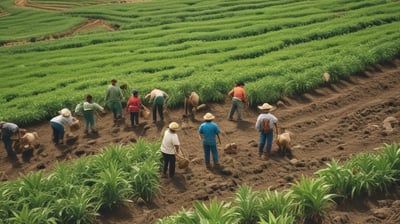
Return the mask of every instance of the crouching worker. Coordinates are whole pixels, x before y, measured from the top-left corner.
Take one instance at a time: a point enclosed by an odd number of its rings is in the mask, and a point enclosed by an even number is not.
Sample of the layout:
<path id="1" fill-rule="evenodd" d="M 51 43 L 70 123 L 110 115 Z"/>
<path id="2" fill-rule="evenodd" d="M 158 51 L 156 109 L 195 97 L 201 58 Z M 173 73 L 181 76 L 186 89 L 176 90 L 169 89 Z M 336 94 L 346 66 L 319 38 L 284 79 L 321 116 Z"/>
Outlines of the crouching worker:
<path id="1" fill-rule="evenodd" d="M 66 108 L 65 108 L 58 112 L 61 114 L 51 119 L 50 124 L 52 128 L 53 132 L 53 142 L 55 145 L 62 144 L 63 144 L 63 142 L 65 131 L 64 126 L 66 125 L 70 125 L 74 122 L 75 118 L 73 117 L 72 116 L 70 110 Z"/>
<path id="2" fill-rule="evenodd" d="M 193 120 L 196 110 L 197 112 L 197 107 L 199 104 L 199 95 L 195 92 L 191 92 L 191 93 L 186 95 L 184 103 L 185 113 L 186 118 L 189 115 Z"/>
<path id="3" fill-rule="evenodd" d="M 18 138 L 20 138 L 19 127 L 15 124 L 2 121 L 0 123 L 1 133 L 1 137 L 5 147 L 7 154 L 8 158 L 15 158 L 15 152 L 14 154 L 12 143 L 13 143 L 12 136 L 14 135 L 18 135 Z"/>
<path id="4" fill-rule="evenodd" d="M 76 108 L 75 109 L 75 113 L 80 114 L 82 114 L 84 119 L 84 134 L 88 136 L 89 126 L 93 134 L 97 134 L 98 133 L 96 128 L 95 117 L 95 112 L 98 111 L 102 113 L 104 113 L 104 108 L 102 107 L 98 104 L 92 101 L 93 97 L 91 95 L 87 95 L 85 102 L 78 104 Z"/>

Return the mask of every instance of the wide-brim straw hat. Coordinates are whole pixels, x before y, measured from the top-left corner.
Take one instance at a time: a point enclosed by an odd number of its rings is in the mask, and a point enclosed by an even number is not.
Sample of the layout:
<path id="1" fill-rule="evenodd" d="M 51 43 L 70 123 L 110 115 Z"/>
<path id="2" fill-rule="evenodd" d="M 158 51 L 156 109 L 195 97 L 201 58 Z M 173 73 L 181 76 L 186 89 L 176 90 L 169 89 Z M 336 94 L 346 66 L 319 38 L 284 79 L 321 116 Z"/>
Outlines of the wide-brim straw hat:
<path id="1" fill-rule="evenodd" d="M 215 116 L 214 115 L 210 113 L 206 113 L 203 117 L 204 120 L 211 120 L 215 119 Z"/>
<path id="2" fill-rule="evenodd" d="M 168 127 L 169 127 L 170 130 L 176 131 L 180 129 L 180 127 L 178 123 L 176 122 L 171 122 Z"/>
<path id="3" fill-rule="evenodd" d="M 65 108 L 64 108 L 60 111 L 59 112 L 60 114 L 65 117 L 70 117 L 71 115 L 71 113 L 69 109 Z"/>
<path id="4" fill-rule="evenodd" d="M 262 105 L 257 107 L 261 110 L 266 111 L 271 111 L 275 109 L 275 107 L 267 103 L 265 103 Z"/>

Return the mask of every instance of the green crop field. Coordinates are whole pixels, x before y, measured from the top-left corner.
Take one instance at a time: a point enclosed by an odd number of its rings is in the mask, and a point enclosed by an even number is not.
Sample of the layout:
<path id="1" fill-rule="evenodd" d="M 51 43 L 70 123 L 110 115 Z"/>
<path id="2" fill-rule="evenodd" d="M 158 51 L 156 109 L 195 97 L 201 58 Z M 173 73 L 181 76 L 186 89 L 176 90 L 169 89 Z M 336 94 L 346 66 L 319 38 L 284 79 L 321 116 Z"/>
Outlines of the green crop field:
<path id="1" fill-rule="evenodd" d="M 110 0 L 29 0 L 28 4 L 63 8 L 59 11 L 25 7 L 16 7 L 13 0 L 0 1 L 0 119 L 24 125 L 47 120 L 63 107 L 72 108 L 88 94 L 92 94 L 97 102 L 104 104 L 104 95 L 110 80 L 114 78 L 132 88 L 138 89 L 142 96 L 154 87 L 159 87 L 168 92 L 171 98 L 168 102 L 170 107 L 181 106 L 186 91 L 197 91 L 204 102 L 222 101 L 234 81 L 241 80 L 247 83 L 245 87 L 252 106 L 266 102 L 274 103 L 283 96 L 303 93 L 323 84 L 322 73 L 329 72 L 333 81 L 345 78 L 371 65 L 391 60 L 400 54 L 400 2 L 395 0 L 316 0 L 312 1 L 284 0 L 156 0 L 144 2 L 120 4 Z M 80 32 L 66 37 L 65 32 L 93 19 L 99 19 L 118 30 L 114 31 L 99 29 L 89 32 Z M 43 40 L 48 36 L 56 37 L 50 40 Z"/>

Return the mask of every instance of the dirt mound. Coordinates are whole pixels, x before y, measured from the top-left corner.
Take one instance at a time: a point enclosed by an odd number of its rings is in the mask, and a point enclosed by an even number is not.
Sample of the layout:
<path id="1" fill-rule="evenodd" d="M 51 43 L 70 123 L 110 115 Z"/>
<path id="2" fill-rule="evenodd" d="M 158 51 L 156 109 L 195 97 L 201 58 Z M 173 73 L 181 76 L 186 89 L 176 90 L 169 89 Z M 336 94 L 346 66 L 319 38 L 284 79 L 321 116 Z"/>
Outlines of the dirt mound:
<path id="1" fill-rule="evenodd" d="M 254 127 L 258 113 L 252 109 L 246 108 L 241 122 L 227 120 L 230 104 L 229 98 L 222 104 L 210 104 L 196 115 L 194 120 L 183 119 L 184 109 L 168 110 L 164 123 L 151 124 L 149 120 L 141 119 L 141 125 L 134 129 L 124 126 L 117 128 L 112 127 L 112 118 L 110 113 L 102 117 L 97 117 L 99 135 L 83 136 L 83 130 L 73 132 L 69 144 L 55 147 L 51 142 L 51 129 L 48 121 L 38 126 L 26 127 L 29 131 L 36 131 L 40 136 L 41 145 L 31 158 L 23 158 L 19 154 L 19 163 L 11 163 L 5 160 L 5 151 L 3 146 L 0 150 L 0 171 L 3 180 L 11 180 L 28 173 L 40 170 L 50 171 L 56 162 L 73 160 L 85 155 L 97 154 L 101 147 L 111 144 L 130 144 L 140 137 L 155 141 L 160 138 L 161 132 L 170 121 L 177 121 L 183 126 L 179 134 L 183 149 L 191 162 L 187 169 L 178 169 L 175 179 L 161 179 L 161 191 L 153 203 L 147 204 L 140 202 L 125 205 L 109 214 L 103 214 L 96 223 L 152 223 L 159 218 L 175 213 L 183 207 L 190 209 L 194 200 L 208 201 L 214 197 L 227 200 L 234 195 L 239 185 L 250 185 L 255 190 L 270 188 L 280 190 L 288 187 L 303 175 L 312 175 L 316 171 L 324 167 L 325 162 L 331 159 L 344 160 L 357 153 L 371 151 L 385 143 L 400 142 L 400 132 L 398 120 L 400 116 L 400 58 L 391 63 L 381 66 L 372 67 L 348 79 L 331 84 L 300 96 L 284 98 L 276 104 L 277 108 L 273 113 L 279 120 L 279 126 L 293 133 L 292 157 L 282 157 L 276 152 L 277 146 L 273 145 L 273 157 L 266 161 L 258 159 L 258 134 Z M 396 205 L 399 198 L 399 186 L 390 194 L 369 198 L 339 206 L 330 212 L 330 222 L 351 223 L 365 223 L 380 219 L 392 224 L 400 210 Z M 197 130 L 202 121 L 202 115 L 207 112 L 212 112 L 216 117 L 215 121 L 223 132 L 221 136 L 222 143 L 219 150 L 222 167 L 209 170 L 205 167 L 201 143 L 198 137 Z M 229 143 L 236 143 L 237 152 L 226 154 L 223 149 Z M 380 217 L 385 210 L 385 218 Z"/>

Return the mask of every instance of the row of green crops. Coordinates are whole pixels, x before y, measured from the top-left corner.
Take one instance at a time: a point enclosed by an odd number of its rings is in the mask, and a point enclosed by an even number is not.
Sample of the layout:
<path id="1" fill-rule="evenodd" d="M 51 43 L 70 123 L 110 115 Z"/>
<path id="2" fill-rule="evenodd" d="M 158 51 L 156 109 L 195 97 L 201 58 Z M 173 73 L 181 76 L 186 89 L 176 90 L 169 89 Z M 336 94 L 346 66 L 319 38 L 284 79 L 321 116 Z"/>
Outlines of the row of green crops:
<path id="1" fill-rule="evenodd" d="M 380 192 L 385 192 L 399 180 L 400 176 L 400 144 L 393 144 L 391 145 L 385 145 L 378 151 L 374 153 L 365 153 L 357 155 L 340 164 L 338 161 L 332 161 L 327 167 L 316 172 L 316 178 L 303 177 L 297 182 L 293 184 L 291 188 L 283 191 L 252 191 L 251 187 L 247 186 L 240 186 L 234 197 L 228 202 L 223 201 L 219 203 L 215 197 L 208 205 L 198 201 L 193 202 L 194 210 L 190 210 L 183 208 L 175 214 L 161 219 L 156 223 L 163 224 L 188 223 L 192 224 L 201 223 L 214 223 L 267 224 L 314 223 L 321 223 L 328 213 L 330 209 L 338 203 L 358 197 L 366 195 L 370 196 L 375 193 Z"/>
<path id="2" fill-rule="evenodd" d="M 17 180 L 0 183 L 0 223 L 27 224 L 50 223 L 92 223 L 102 210 L 112 209 L 114 206 L 140 198 L 145 201 L 151 201 L 158 192 L 159 188 L 159 170 L 160 162 L 159 143 L 150 143 L 140 139 L 134 145 L 124 146 L 109 146 L 103 149 L 103 153 L 93 156 L 80 158 L 72 163 L 59 163 L 49 175 L 42 172 L 31 173 Z"/>
<path id="3" fill-rule="evenodd" d="M 0 223 L 19 223 L 23 224 L 50 223 L 92 223 L 101 212 L 130 201 L 140 199 L 150 203 L 159 191 L 159 174 L 160 158 L 159 143 L 152 143 L 139 139 L 134 145 L 124 146 L 115 145 L 104 148 L 100 154 L 88 157 L 83 157 L 71 163 L 59 163 L 49 175 L 42 172 L 31 173 L 17 180 L 0 183 Z M 400 144 L 385 145 L 374 153 L 365 153 L 354 156 L 348 160 L 341 163 L 334 160 L 323 169 L 316 172 L 316 178 L 303 177 L 290 188 L 282 191 L 254 191 L 248 186 L 242 185 L 230 202 L 218 202 L 216 197 L 208 204 L 197 201 L 193 203 L 194 210 L 185 208 L 173 215 L 159 219 L 157 223 L 280 223 L 310 222 L 319 223 L 325 218 L 329 209 L 336 204 L 366 195 L 370 196 L 377 192 L 385 192 L 400 179 Z"/>
<path id="4" fill-rule="evenodd" d="M 377 0 L 326 0 L 314 1 L 276 0 L 272 1 L 256 0 L 202 0 L 160 0 L 131 4 L 102 4 L 107 1 L 89 1 L 87 5 L 81 0 L 69 1 L 72 9 L 62 12 L 54 12 L 15 7 L 12 0 L 0 2 L 0 6 L 9 14 L 0 17 L 0 43 L 24 40 L 39 40 L 44 36 L 61 34 L 89 19 L 100 19 L 120 29 L 114 32 L 80 33 L 73 36 L 49 41 L 36 41 L 28 44 L 0 47 L 0 119 L 16 123 L 22 126 L 48 119 L 63 107 L 72 108 L 90 93 L 98 103 L 105 105 L 104 99 L 105 91 L 111 79 L 115 78 L 129 86 L 128 96 L 131 89 L 138 89 L 141 97 L 155 87 L 160 87 L 171 96 L 167 104 L 171 107 L 182 106 L 185 92 L 192 91 L 198 92 L 203 102 L 216 102 L 224 100 L 234 81 L 241 80 L 245 82 L 250 104 L 254 107 L 265 102 L 274 103 L 283 96 L 300 94 L 318 87 L 323 83 L 322 73 L 329 72 L 333 81 L 345 78 L 371 65 L 392 60 L 400 54 L 400 5 L 397 1 Z M 58 5 L 68 4 L 61 0 L 32 2 L 41 4 Z M 95 2 L 100 5 L 90 5 Z"/>

